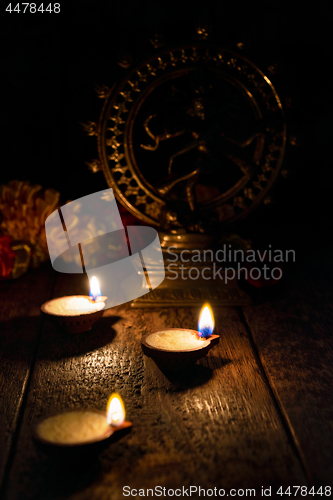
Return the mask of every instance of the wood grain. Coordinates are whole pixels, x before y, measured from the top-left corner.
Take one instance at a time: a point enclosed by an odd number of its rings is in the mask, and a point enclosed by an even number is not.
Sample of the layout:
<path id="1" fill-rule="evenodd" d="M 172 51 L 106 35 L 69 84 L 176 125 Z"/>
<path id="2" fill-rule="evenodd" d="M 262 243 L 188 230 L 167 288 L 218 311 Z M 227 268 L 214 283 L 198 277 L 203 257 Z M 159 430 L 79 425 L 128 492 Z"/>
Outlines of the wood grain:
<path id="1" fill-rule="evenodd" d="M 1 299 L 0 316 L 0 391 L 1 395 L 0 402 L 0 484 L 1 484 L 4 472 L 17 423 L 27 381 L 29 377 L 31 364 L 36 347 L 40 325 L 40 305 L 51 296 L 55 276 L 51 269 L 45 268 L 29 272 L 17 281 L 4 281 L 0 283 L 0 295 Z"/>
<path id="2" fill-rule="evenodd" d="M 128 485 L 134 488 L 154 487 L 159 485 L 171 488 L 194 485 L 203 487 L 238 488 L 259 488 L 263 485 L 275 486 L 307 483 L 301 466 L 252 349 L 248 334 L 235 309 L 222 309 L 216 312 L 217 333 L 221 335 L 221 342 L 209 355 L 183 374 L 161 372 L 152 360 L 143 355 L 140 344 L 141 337 L 150 331 L 166 327 L 196 328 L 198 309 L 133 310 L 126 305 L 105 311 L 105 315 L 89 332 L 75 336 L 61 335 L 50 324 L 45 324 L 34 370 L 6 495 L 6 500 L 68 498 L 78 500 L 123 499 L 123 486 Z M 53 412 L 83 407 L 104 408 L 109 394 L 115 390 L 121 393 L 126 405 L 128 418 L 134 422 L 130 433 L 108 447 L 96 462 L 63 464 L 41 455 L 31 440 L 31 427 L 39 419 Z M 73 293 L 84 293 L 86 285 L 78 278 L 69 280 L 64 276 L 60 276 L 55 287 L 55 296 Z"/>
<path id="3" fill-rule="evenodd" d="M 328 261 L 326 267 L 310 267 L 310 258 L 287 285 L 282 297 L 251 307 L 244 308 L 244 313 L 259 353 L 262 364 L 285 417 L 288 422 L 310 478 L 316 486 L 333 485 L 333 371 L 333 314 L 330 273 L 331 265 Z"/>

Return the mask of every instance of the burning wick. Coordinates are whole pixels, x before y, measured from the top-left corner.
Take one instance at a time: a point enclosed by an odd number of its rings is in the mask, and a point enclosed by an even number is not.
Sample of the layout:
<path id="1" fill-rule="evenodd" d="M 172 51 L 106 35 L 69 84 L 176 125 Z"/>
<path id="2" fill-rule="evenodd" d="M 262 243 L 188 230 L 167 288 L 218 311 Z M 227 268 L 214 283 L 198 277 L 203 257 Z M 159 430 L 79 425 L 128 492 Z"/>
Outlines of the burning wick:
<path id="1" fill-rule="evenodd" d="M 94 276 L 93 276 L 90 281 L 89 302 L 94 303 L 105 302 L 107 299 L 107 297 L 101 295 L 101 292 L 98 279 Z"/>
<path id="2" fill-rule="evenodd" d="M 89 294 L 90 298 L 93 302 L 96 302 L 101 296 L 101 292 L 97 278 L 94 275 L 91 279 L 90 284 L 90 290 Z"/>
<path id="3" fill-rule="evenodd" d="M 126 414 L 124 404 L 121 398 L 118 394 L 114 393 L 110 396 L 107 406 L 107 422 L 112 426 L 118 426 L 124 424 Z"/>
<path id="4" fill-rule="evenodd" d="M 211 336 L 213 332 L 214 328 L 214 318 L 213 313 L 209 305 L 207 304 L 208 305 L 204 305 L 202 309 L 200 314 L 198 326 L 199 336 L 202 338 L 207 338 Z"/>

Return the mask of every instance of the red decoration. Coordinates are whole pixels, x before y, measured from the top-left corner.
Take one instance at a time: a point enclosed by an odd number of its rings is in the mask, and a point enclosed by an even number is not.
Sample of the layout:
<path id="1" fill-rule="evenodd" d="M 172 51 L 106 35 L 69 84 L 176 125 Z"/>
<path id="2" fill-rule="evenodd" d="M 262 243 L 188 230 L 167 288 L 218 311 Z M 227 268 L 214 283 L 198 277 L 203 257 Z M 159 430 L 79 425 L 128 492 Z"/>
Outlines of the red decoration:
<path id="1" fill-rule="evenodd" d="M 263 262 L 258 263 L 258 262 L 251 264 L 247 262 L 247 275 L 246 279 L 249 284 L 257 288 L 261 288 L 274 285 L 280 282 L 283 276 L 283 267 L 281 263 L 277 263 L 271 262 L 265 258 Z M 271 274 L 273 269 L 275 269 L 275 274 L 278 273 L 279 278 L 277 279 L 273 278 Z M 253 279 L 250 272 L 251 270 L 255 271 Z M 258 279 L 254 279 L 258 277 L 257 269 L 261 270 Z M 264 265 L 266 268 L 266 279 L 264 272 Z"/>
<path id="2" fill-rule="evenodd" d="M 16 253 L 12 250 L 11 246 L 12 238 L 8 235 L 0 234 L 0 280 L 10 278 L 14 266 L 16 255 Z"/>
<path id="3" fill-rule="evenodd" d="M 120 215 L 121 218 L 124 226 L 126 226 L 145 225 L 143 222 L 138 219 L 124 208 L 122 205 L 118 204 Z"/>

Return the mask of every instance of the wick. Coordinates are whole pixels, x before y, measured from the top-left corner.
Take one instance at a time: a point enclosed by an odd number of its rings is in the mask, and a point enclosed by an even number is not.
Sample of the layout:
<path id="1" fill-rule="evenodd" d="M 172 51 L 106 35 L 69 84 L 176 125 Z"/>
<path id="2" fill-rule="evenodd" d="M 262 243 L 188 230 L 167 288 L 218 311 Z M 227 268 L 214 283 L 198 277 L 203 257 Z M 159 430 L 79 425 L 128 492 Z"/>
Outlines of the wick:
<path id="1" fill-rule="evenodd" d="M 200 331 L 199 332 L 199 337 L 202 339 L 206 339 L 212 336 L 212 332 L 210 328 L 209 327 L 205 327 Z"/>
<path id="2" fill-rule="evenodd" d="M 98 302 L 101 296 L 95 295 L 90 295 L 89 298 L 91 301 L 95 303 Z"/>

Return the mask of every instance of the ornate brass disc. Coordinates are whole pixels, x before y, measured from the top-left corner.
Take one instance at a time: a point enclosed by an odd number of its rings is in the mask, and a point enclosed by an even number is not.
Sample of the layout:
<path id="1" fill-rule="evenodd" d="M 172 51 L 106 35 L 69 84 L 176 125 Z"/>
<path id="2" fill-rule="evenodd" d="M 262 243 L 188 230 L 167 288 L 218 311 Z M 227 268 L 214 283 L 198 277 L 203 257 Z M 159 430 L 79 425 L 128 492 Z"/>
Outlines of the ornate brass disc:
<path id="1" fill-rule="evenodd" d="M 216 45 L 196 43 L 161 50 L 134 67 L 112 91 L 107 92 L 97 131 L 100 162 L 108 183 L 124 206 L 140 219 L 166 229 L 208 232 L 218 225 L 229 223 L 245 216 L 264 199 L 280 171 L 286 140 L 286 129 L 283 109 L 278 95 L 270 80 L 251 62 L 242 56 Z"/>

